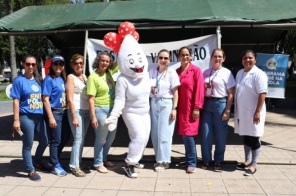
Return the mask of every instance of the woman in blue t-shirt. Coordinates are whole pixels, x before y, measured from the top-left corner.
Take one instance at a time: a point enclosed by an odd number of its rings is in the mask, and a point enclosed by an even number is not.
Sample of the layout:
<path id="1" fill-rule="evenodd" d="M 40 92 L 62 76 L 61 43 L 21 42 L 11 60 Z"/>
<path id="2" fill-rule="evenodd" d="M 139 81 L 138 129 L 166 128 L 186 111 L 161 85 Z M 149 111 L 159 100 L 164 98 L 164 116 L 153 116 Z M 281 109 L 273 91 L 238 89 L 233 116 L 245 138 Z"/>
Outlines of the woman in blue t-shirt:
<path id="1" fill-rule="evenodd" d="M 13 105 L 14 121 L 13 126 L 16 131 L 23 133 L 22 138 L 23 145 L 22 148 L 22 154 L 25 165 L 28 172 L 28 176 L 31 180 L 36 181 L 40 181 L 41 177 L 36 173 L 36 170 L 43 171 L 47 169 L 42 165 L 41 160 L 44 152 L 47 146 L 48 141 L 43 115 L 43 105 L 41 97 L 41 88 L 42 78 L 37 70 L 37 64 L 35 56 L 26 56 L 23 61 L 22 65 L 25 70 L 24 74 L 19 76 L 14 80 L 12 88 L 11 96 L 13 99 Z M 32 158 L 31 151 L 34 139 L 34 135 L 36 135 L 38 139 L 39 144 L 36 150 L 34 158 L 34 165 L 32 162 Z"/>
<path id="2" fill-rule="evenodd" d="M 59 160 L 59 156 L 63 148 L 69 140 L 70 134 L 70 129 L 67 117 L 66 92 L 65 90 L 66 74 L 64 69 L 65 65 L 65 61 L 63 57 L 59 55 L 57 55 L 51 58 L 51 64 L 49 74 L 44 80 L 42 84 L 42 91 L 44 107 L 46 112 L 46 122 L 50 140 L 50 158 L 49 165 L 52 165 L 52 173 L 60 176 L 64 176 L 68 174 L 62 167 Z"/>

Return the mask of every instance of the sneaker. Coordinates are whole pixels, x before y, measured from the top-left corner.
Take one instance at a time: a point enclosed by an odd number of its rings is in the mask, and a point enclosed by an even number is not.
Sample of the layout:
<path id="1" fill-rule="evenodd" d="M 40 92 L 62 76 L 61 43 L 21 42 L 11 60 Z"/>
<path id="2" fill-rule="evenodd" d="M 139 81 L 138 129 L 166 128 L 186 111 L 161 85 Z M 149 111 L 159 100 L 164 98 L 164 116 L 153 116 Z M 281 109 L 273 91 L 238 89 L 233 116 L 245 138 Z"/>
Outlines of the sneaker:
<path id="1" fill-rule="evenodd" d="M 30 180 L 35 181 L 41 181 L 41 177 L 35 172 L 37 171 L 33 171 L 33 172 L 28 173 L 28 176 Z"/>
<path id="2" fill-rule="evenodd" d="M 78 167 L 74 168 L 70 168 L 73 175 L 75 175 L 77 177 L 85 177 L 86 176 L 84 172 Z"/>
<path id="3" fill-rule="evenodd" d="M 187 173 L 190 174 L 197 172 L 196 171 L 196 167 L 189 166 L 187 169 Z"/>
<path id="4" fill-rule="evenodd" d="M 137 169 L 143 169 L 145 165 L 141 163 L 138 163 L 134 165 Z"/>
<path id="5" fill-rule="evenodd" d="M 215 163 L 214 170 L 216 172 L 222 172 L 222 165 L 219 163 Z"/>
<path id="6" fill-rule="evenodd" d="M 155 163 L 154 166 L 155 168 L 153 169 L 157 172 L 163 171 L 169 168 L 169 163 L 168 163 L 162 162 L 164 163 Z"/>
<path id="7" fill-rule="evenodd" d="M 137 178 L 138 176 L 139 175 L 135 172 L 134 168 L 136 167 L 133 165 L 125 165 L 123 169 L 124 169 L 128 177 L 133 178 Z"/>
<path id="8" fill-rule="evenodd" d="M 37 164 L 33 164 L 33 165 L 37 171 L 44 172 L 49 172 L 50 170 L 41 163 Z"/>
<path id="9" fill-rule="evenodd" d="M 67 173 L 62 167 L 60 164 L 55 165 L 52 169 L 52 173 L 58 176 L 66 176 L 67 174 Z"/>

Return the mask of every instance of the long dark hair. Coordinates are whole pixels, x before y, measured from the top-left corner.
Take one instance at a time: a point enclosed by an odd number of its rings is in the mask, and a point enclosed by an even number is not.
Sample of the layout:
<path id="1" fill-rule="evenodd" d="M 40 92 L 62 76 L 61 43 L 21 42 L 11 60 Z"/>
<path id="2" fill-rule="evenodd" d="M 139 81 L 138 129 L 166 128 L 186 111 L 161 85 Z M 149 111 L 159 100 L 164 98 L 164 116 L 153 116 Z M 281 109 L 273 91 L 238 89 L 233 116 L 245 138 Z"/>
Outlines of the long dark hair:
<path id="1" fill-rule="evenodd" d="M 65 83 L 66 81 L 66 69 L 65 71 L 66 67 L 65 69 L 66 64 L 65 63 L 64 68 L 61 73 L 60 77 L 62 78 Z M 55 78 L 55 73 L 51 66 L 54 64 L 52 62 L 51 65 L 49 69 L 49 75 L 51 78 Z"/>
<path id="2" fill-rule="evenodd" d="M 35 56 L 31 55 L 27 55 L 23 57 L 23 63 L 25 63 L 28 57 L 29 58 L 34 58 L 36 63 L 36 68 L 33 73 L 34 78 L 39 85 L 41 86 L 41 85 L 43 81 L 43 79 L 41 75 L 38 70 L 38 65 L 37 58 Z"/>

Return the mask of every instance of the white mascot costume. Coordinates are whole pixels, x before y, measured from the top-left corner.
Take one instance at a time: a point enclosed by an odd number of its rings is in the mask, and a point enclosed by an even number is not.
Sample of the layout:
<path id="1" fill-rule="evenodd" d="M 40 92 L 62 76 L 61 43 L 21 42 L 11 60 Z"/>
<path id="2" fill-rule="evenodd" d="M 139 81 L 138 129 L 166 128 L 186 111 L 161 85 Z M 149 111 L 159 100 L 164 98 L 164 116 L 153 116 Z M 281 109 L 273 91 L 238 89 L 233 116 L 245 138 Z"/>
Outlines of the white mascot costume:
<path id="1" fill-rule="evenodd" d="M 148 70 L 148 61 L 143 50 L 133 36 L 128 33 L 123 39 L 122 43 L 119 49 L 117 61 L 121 74 L 118 76 L 116 84 L 115 101 L 114 106 L 109 118 L 106 119 L 106 123 L 110 131 L 114 130 L 117 126 L 118 119 L 121 114 L 128 129 L 128 132 L 130 139 L 129 147 L 127 156 L 125 160 L 126 164 L 124 169 L 129 177 L 136 178 L 137 174 L 134 170 L 135 167 L 139 167 L 139 162 L 142 157 L 150 135 L 150 125 L 149 102 L 150 84 Z"/>

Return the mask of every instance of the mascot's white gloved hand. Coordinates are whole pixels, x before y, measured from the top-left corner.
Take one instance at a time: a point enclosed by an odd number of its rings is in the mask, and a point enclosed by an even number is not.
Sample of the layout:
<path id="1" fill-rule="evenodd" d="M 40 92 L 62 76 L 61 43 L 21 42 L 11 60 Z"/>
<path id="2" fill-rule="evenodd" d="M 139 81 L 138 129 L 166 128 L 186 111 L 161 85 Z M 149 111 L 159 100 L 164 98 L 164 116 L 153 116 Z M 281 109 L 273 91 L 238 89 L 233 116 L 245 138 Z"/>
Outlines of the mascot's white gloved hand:
<path id="1" fill-rule="evenodd" d="M 113 116 L 109 116 L 105 121 L 105 124 L 107 124 L 109 132 L 110 131 L 114 131 L 117 127 L 118 117 Z"/>

